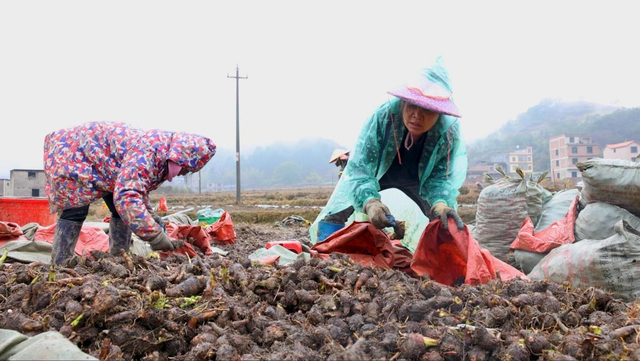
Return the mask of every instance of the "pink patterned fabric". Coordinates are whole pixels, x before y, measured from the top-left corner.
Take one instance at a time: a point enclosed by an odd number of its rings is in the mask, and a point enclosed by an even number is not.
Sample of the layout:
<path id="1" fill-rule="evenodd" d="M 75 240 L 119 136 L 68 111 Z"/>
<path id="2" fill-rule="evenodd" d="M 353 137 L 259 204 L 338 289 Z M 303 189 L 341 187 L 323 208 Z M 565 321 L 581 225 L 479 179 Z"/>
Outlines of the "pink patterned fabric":
<path id="1" fill-rule="evenodd" d="M 188 133 L 157 130 L 145 131 L 123 123 L 101 122 L 91 122 L 75 127 L 56 131 L 46 136 L 44 144 L 44 166 L 46 181 L 45 187 L 52 213 L 58 211 L 85 206 L 109 193 L 113 193 L 114 203 L 120 216 L 141 239 L 150 240 L 163 230 L 153 219 L 150 212 L 149 192 L 157 188 L 164 180 L 168 172 L 168 159 L 191 172 L 198 172 L 216 153 L 216 145 L 208 138 Z"/>
<path id="2" fill-rule="evenodd" d="M 168 170 L 164 180 L 171 182 L 174 177 L 177 176 L 182 169 L 182 167 L 176 163 L 170 160 L 168 162 Z"/>
<path id="3" fill-rule="evenodd" d="M 427 89 L 423 91 L 419 88 L 415 87 L 403 86 L 388 93 L 420 107 L 434 111 L 438 113 L 445 114 L 460 118 L 461 116 L 457 107 L 449 97 L 435 96 L 430 96 Z"/>

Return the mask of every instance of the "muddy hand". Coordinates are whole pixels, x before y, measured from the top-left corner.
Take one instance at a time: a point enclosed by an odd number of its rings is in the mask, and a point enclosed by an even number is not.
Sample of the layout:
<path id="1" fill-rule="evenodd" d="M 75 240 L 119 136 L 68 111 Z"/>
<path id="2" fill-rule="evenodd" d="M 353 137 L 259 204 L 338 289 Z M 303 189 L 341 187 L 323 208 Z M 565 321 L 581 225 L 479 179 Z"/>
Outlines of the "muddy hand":
<path id="1" fill-rule="evenodd" d="M 448 229 L 448 219 L 453 217 L 459 230 L 461 230 L 465 227 L 461 219 L 454 209 L 449 207 L 443 202 L 438 202 L 431 208 L 431 212 L 434 217 L 440 219 L 445 229 L 449 230 Z"/>

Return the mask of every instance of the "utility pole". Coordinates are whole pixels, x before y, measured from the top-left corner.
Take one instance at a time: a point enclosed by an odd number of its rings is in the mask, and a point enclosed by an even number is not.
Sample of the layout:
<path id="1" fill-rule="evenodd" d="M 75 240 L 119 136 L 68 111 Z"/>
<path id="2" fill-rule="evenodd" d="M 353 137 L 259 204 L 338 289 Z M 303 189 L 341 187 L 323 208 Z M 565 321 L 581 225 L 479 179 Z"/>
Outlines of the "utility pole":
<path id="1" fill-rule="evenodd" d="M 241 192 L 240 169 L 240 143 L 239 130 L 240 132 L 239 123 L 239 79 L 248 79 L 248 77 L 239 77 L 239 68 L 237 64 L 236 71 L 236 76 L 231 76 L 227 75 L 227 78 L 236 78 L 236 202 L 238 205 L 241 204 Z"/>

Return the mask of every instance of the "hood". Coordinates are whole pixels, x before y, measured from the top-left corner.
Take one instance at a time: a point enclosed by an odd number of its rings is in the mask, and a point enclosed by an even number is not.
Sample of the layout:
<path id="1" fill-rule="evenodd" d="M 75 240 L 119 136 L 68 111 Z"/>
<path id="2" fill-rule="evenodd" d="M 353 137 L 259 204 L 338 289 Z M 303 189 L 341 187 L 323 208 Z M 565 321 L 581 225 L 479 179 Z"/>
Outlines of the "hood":
<path id="1" fill-rule="evenodd" d="M 216 145 L 208 138 L 193 134 L 181 132 L 177 132 L 173 134 L 169 149 L 167 160 L 171 160 L 192 173 L 198 172 L 215 155 L 216 149 Z"/>

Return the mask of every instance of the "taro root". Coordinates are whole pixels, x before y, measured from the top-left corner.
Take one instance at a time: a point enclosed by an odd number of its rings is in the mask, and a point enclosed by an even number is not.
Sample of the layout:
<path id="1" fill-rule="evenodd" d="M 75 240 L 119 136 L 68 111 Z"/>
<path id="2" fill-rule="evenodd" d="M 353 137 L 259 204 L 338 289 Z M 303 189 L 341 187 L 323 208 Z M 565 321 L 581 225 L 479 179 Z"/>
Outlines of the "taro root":
<path id="1" fill-rule="evenodd" d="M 398 348 L 399 339 L 400 337 L 397 332 L 389 332 L 385 333 L 380 344 L 387 350 L 391 352 L 395 352 Z"/>
<path id="2" fill-rule="evenodd" d="M 398 351 L 403 358 L 412 359 L 416 359 L 426 352 L 427 347 L 424 341 L 424 337 L 420 334 L 416 333 L 409 333 L 399 341 L 397 347 Z"/>
<path id="3" fill-rule="evenodd" d="M 213 359 L 216 354 L 215 347 L 213 343 L 205 342 L 201 342 L 196 345 L 190 349 L 185 358 L 187 360 L 194 360 L 201 361 L 209 360 Z"/>
<path id="4" fill-rule="evenodd" d="M 120 297 L 118 291 L 115 287 L 108 285 L 110 286 L 103 287 L 97 294 L 94 300 L 92 308 L 97 314 L 102 314 L 112 310 L 120 302 Z"/>
<path id="5" fill-rule="evenodd" d="M 74 300 L 70 299 L 65 304 L 64 309 L 65 307 L 65 312 L 68 318 L 72 320 L 79 316 L 84 311 L 82 305 L 78 302 Z"/>
<path id="6" fill-rule="evenodd" d="M 128 276 L 128 270 L 123 266 L 119 264 L 114 263 L 110 260 L 109 259 L 105 259 L 100 261 L 101 265 L 104 270 L 115 278 L 124 278 Z"/>
<path id="7" fill-rule="evenodd" d="M 156 290 L 164 290 L 167 285 L 167 281 L 164 277 L 154 274 L 150 274 L 146 280 L 145 282 L 145 286 L 149 292 Z"/>
<path id="8" fill-rule="evenodd" d="M 499 344 L 499 340 L 488 332 L 486 328 L 480 325 L 475 327 L 474 334 L 474 343 L 483 349 L 491 351 L 496 349 Z"/>
<path id="9" fill-rule="evenodd" d="M 0 315 L 0 328 L 4 328 L 23 332 L 44 331 L 44 324 L 41 322 L 30 318 L 18 311 L 13 310 L 9 310 Z"/>
<path id="10" fill-rule="evenodd" d="M 192 276 L 178 285 L 170 288 L 166 288 L 166 295 L 169 297 L 188 297 L 201 294 L 205 287 L 206 283 L 204 276 Z"/>
<path id="11" fill-rule="evenodd" d="M 349 329 L 353 332 L 355 332 L 359 329 L 361 328 L 364 323 L 364 318 L 361 314 L 356 314 L 349 317 L 348 322 Z"/>
<path id="12" fill-rule="evenodd" d="M 466 356 L 469 360 L 478 361 L 486 361 L 490 360 L 490 352 L 486 350 L 474 347 L 470 350 L 469 351 Z"/>
<path id="13" fill-rule="evenodd" d="M 352 345 L 348 347 L 342 352 L 335 353 L 330 356 L 326 359 L 330 361 L 347 360 L 363 360 L 367 357 L 364 352 L 364 346 L 365 340 L 362 338 L 360 338 Z"/>
<path id="14" fill-rule="evenodd" d="M 515 342 L 510 344 L 507 348 L 502 351 L 499 357 L 500 360 L 511 361 L 529 361 L 531 356 L 528 350 L 523 346 L 521 342 Z"/>
<path id="15" fill-rule="evenodd" d="M 464 344 L 462 340 L 457 336 L 451 332 L 445 332 L 440 341 L 439 347 L 441 354 L 445 360 L 459 360 L 463 357 L 464 351 Z"/>
<path id="16" fill-rule="evenodd" d="M 430 311 L 434 309 L 431 302 L 424 300 L 415 300 L 413 301 L 405 302 L 401 307 L 398 313 L 399 319 L 402 320 L 408 319 L 414 321 L 421 321 L 426 315 Z"/>
<path id="17" fill-rule="evenodd" d="M 559 348 L 561 352 L 576 358 L 579 359 L 583 359 L 589 355 L 589 349 L 583 346 L 585 337 L 576 333 L 566 334 Z"/>
<path id="18" fill-rule="evenodd" d="M 523 330 L 521 334 L 524 338 L 525 346 L 528 348 L 532 355 L 538 356 L 542 355 L 543 351 L 552 348 L 551 344 L 545 335 L 539 334 L 540 333 L 527 332 Z"/>

